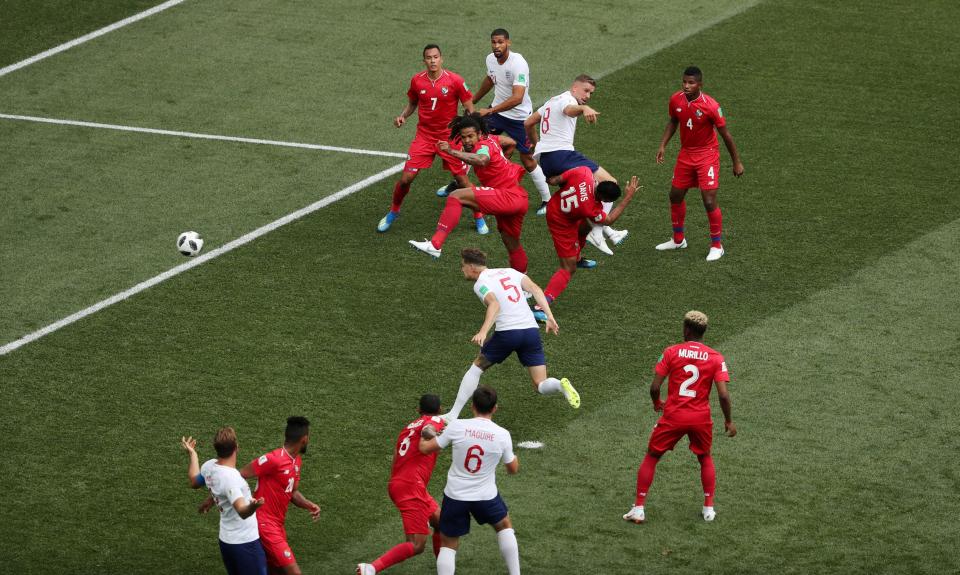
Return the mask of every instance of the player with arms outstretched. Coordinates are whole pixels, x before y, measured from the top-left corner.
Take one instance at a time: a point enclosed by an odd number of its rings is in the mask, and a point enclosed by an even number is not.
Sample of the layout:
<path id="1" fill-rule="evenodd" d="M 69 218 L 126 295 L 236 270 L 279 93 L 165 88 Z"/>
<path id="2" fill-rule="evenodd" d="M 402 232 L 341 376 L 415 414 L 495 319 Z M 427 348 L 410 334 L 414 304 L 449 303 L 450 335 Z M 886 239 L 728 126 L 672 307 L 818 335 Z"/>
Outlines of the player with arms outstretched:
<path id="1" fill-rule="evenodd" d="M 434 556 L 440 551 L 440 536 L 437 527 L 439 519 L 439 507 L 427 490 L 436 461 L 437 453 L 423 455 L 419 449 L 422 433 L 427 427 L 426 437 L 433 437 L 444 429 L 444 421 L 440 416 L 440 399 L 437 395 L 426 394 L 420 397 L 418 409 L 420 416 L 404 428 L 397 438 L 388 490 L 391 499 L 400 512 L 407 542 L 396 545 L 370 564 L 362 563 L 357 566 L 357 575 L 374 575 L 394 565 L 423 552 L 432 526 Z"/>
<path id="2" fill-rule="evenodd" d="M 474 291 L 486 307 L 484 322 L 471 341 L 481 347 L 480 352 L 462 379 L 455 402 L 450 412 L 442 416 L 448 421 L 457 420 L 460 412 L 477 388 L 482 374 L 491 366 L 502 362 L 514 353 L 527 369 L 535 390 L 542 395 L 562 393 L 572 407 L 580 408 L 580 396 L 568 379 L 548 378 L 544 352 L 538 325 L 524 297 L 524 292 L 531 294 L 545 314 L 546 332 L 558 334 L 559 328 L 541 288 L 523 273 L 511 268 L 487 269 L 487 255 L 478 249 L 468 248 L 461 251 L 461 270 L 466 280 L 474 282 Z M 494 334 L 488 338 L 487 333 L 495 326 Z"/>
<path id="3" fill-rule="evenodd" d="M 471 408 L 474 418 L 453 421 L 442 435 L 421 441 L 419 447 L 422 454 L 430 454 L 452 445 L 452 460 L 444 493 L 439 522 L 441 537 L 441 547 L 437 556 L 437 575 L 453 575 L 455 571 L 456 553 L 459 546 L 459 538 L 469 533 L 471 516 L 481 524 L 490 524 L 496 532 L 499 547 L 510 575 L 520 575 L 519 548 L 507 506 L 500 495 L 496 484 L 495 473 L 498 465 L 502 462 L 510 475 L 519 471 L 519 462 L 514 452 L 510 432 L 491 421 L 497 409 L 497 393 L 489 386 L 480 386 L 472 394 Z"/>
<path id="4" fill-rule="evenodd" d="M 682 90 L 673 94 L 669 103 L 669 120 L 665 128 L 656 156 L 657 164 L 663 164 L 666 145 L 679 127 L 681 146 L 675 167 L 669 196 L 673 231 L 672 239 L 657 245 L 656 249 L 661 251 L 687 248 L 684 223 L 686 212 L 685 195 L 690 187 L 699 187 L 709 223 L 711 244 L 706 260 L 715 261 L 724 255 L 722 240 L 722 214 L 717 202 L 717 192 L 719 187 L 720 159 L 717 132 L 721 136 L 733 162 L 733 175 L 739 178 L 745 171 L 732 137 L 726 126 L 726 121 L 719 103 L 702 91 L 702 71 L 693 65 L 684 70 L 682 78 Z"/>
<path id="5" fill-rule="evenodd" d="M 700 311 L 690 311 L 684 316 L 683 325 L 684 342 L 665 349 L 655 368 L 655 374 L 650 390 L 654 410 L 662 413 L 649 439 L 647 454 L 638 470 L 635 506 L 622 518 L 635 523 L 643 523 L 645 519 L 645 502 L 659 459 L 686 435 L 689 439 L 689 448 L 697 457 L 701 467 L 701 479 L 704 495 L 702 514 L 704 521 L 712 521 L 716 516 L 714 505 L 716 474 L 711 452 L 713 432 L 709 398 L 712 387 L 716 386 L 720 404 L 724 417 L 726 434 L 732 438 L 738 432 L 731 416 L 731 400 L 727 385 L 730 380 L 726 362 L 722 355 L 703 343 L 703 337 L 708 325 L 708 317 Z M 661 387 L 665 379 L 669 380 L 666 403 L 661 400 Z"/>
<path id="6" fill-rule="evenodd" d="M 451 141 L 441 140 L 437 142 L 438 148 L 474 168 L 481 185 L 457 189 L 448 196 L 433 237 L 421 242 L 409 241 L 415 248 L 435 258 L 440 257 L 442 247 L 448 235 L 459 221 L 462 208 L 467 207 L 495 216 L 497 227 L 504 245 L 507 250 L 511 267 L 524 274 L 527 268 L 527 255 L 520 242 L 523 223 L 528 207 L 527 192 L 518 184 L 525 172 L 522 167 L 507 160 L 502 150 L 500 138 L 489 135 L 484 119 L 477 114 L 469 114 L 456 118 L 451 124 Z"/>
<path id="7" fill-rule="evenodd" d="M 257 514 L 259 532 L 270 572 L 291 575 L 299 575 L 301 571 L 288 544 L 285 529 L 285 518 L 289 503 L 309 511 L 314 521 L 319 519 L 320 507 L 303 496 L 299 490 L 302 465 L 301 455 L 306 453 L 309 442 L 309 422 L 305 417 L 295 416 L 287 419 L 284 445 L 253 460 L 241 469 L 241 475 L 245 478 L 257 477 L 257 482 L 254 497 L 263 498 L 265 502 Z"/>
<path id="8" fill-rule="evenodd" d="M 443 59 L 439 46 L 429 43 L 423 50 L 423 60 L 426 70 L 413 76 L 407 94 L 407 103 L 400 115 L 394 119 L 394 124 L 398 129 L 406 123 L 406 119 L 416 111 L 418 115 L 417 131 L 408 151 L 408 158 L 400 178 L 395 184 L 390 210 L 378 223 L 377 232 L 387 232 L 399 214 L 402 203 L 419 171 L 431 167 L 436 155 L 440 155 L 445 169 L 452 174 L 460 187 L 470 186 L 466 165 L 444 153 L 438 151 L 435 144 L 438 139 L 446 139 L 449 123 L 457 114 L 460 103 L 468 113 L 473 111 L 472 94 L 461 76 L 443 68 Z M 481 213 L 474 213 L 478 232 L 484 234 L 489 232 Z"/>

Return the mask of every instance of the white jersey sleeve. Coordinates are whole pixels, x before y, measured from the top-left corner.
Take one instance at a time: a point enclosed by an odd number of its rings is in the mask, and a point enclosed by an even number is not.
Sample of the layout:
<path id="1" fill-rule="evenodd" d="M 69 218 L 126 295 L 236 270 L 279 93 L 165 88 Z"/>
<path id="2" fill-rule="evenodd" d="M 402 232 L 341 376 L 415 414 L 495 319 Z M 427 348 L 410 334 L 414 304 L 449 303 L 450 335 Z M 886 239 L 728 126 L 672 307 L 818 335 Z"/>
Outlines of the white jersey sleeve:
<path id="1" fill-rule="evenodd" d="M 495 479 L 496 468 L 501 462 L 506 463 L 513 460 L 512 442 L 509 432 L 486 418 L 460 419 L 450 424 L 444 431 L 441 446 L 452 445 L 452 460 L 444 493 L 448 497 L 461 501 L 485 501 L 495 498 L 498 492 Z"/>
<path id="2" fill-rule="evenodd" d="M 569 90 L 548 100 L 538 111 L 541 117 L 540 124 L 540 141 L 535 149 L 537 154 L 561 150 L 574 150 L 574 140 L 577 124 L 577 117 L 571 117 L 563 112 L 569 106 L 575 106 L 579 104 Z"/>
<path id="3" fill-rule="evenodd" d="M 249 486 L 236 468 L 219 465 L 215 459 L 210 459 L 201 466 L 200 472 L 216 504 L 220 510 L 220 530 L 219 537 L 224 543 L 233 544 L 247 543 L 259 539 L 256 517 L 256 513 L 245 519 L 241 518 L 233 506 L 234 502 L 242 497 L 250 501 L 251 497 Z"/>
<path id="4" fill-rule="evenodd" d="M 530 94 L 530 76 L 529 67 L 523 56 L 512 51 L 506 61 L 501 65 L 492 53 L 487 56 L 486 61 L 488 75 L 494 84 L 494 98 L 491 106 L 496 106 L 513 96 L 513 86 L 523 86 L 525 89 L 523 98 L 520 104 L 511 109 L 498 113 L 503 117 L 515 120 L 523 121 L 532 114 L 533 109 Z"/>
<path id="5" fill-rule="evenodd" d="M 496 318 L 496 331 L 537 328 L 538 324 L 523 294 L 522 281 L 525 275 L 511 268 L 501 268 L 497 269 L 485 269 L 479 276 L 474 286 L 474 292 L 482 300 L 490 293 L 494 294 L 500 306 L 500 310 Z"/>

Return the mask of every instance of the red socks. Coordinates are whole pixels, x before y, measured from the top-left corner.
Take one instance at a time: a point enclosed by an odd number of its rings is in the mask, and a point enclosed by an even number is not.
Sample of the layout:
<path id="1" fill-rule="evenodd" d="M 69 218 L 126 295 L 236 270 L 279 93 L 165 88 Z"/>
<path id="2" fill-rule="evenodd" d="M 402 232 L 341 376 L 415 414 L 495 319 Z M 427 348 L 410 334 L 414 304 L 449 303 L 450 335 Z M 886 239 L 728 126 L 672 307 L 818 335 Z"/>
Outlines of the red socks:
<path id="1" fill-rule="evenodd" d="M 571 278 L 571 274 L 569 271 L 562 269 L 558 269 L 550 279 L 544 292 L 548 300 L 552 302 L 565 290 Z"/>
<path id="2" fill-rule="evenodd" d="M 712 211 L 707 213 L 709 223 L 711 243 L 711 247 L 717 248 L 721 248 L 722 232 L 722 214 L 720 208 L 718 207 Z"/>
<path id="3" fill-rule="evenodd" d="M 649 488 L 653 481 L 656 467 L 660 459 L 652 456 L 648 453 L 645 456 L 638 470 L 637 477 L 637 493 L 635 501 L 635 505 L 640 506 L 644 505 Z"/>
<path id="4" fill-rule="evenodd" d="M 684 200 L 678 204 L 671 203 L 670 206 L 673 235 L 673 241 L 678 244 L 683 242 L 684 238 L 684 226 L 686 211 L 686 204 Z"/>
<path id="5" fill-rule="evenodd" d="M 411 542 L 404 542 L 393 547 L 372 563 L 378 573 L 391 566 L 401 562 L 415 555 L 414 546 Z"/>
<path id="6" fill-rule="evenodd" d="M 714 505 L 714 498 L 716 482 L 716 475 L 714 463 L 711 454 L 697 456 L 701 466 L 701 478 L 704 494 L 704 506 L 711 507 Z"/>
<path id="7" fill-rule="evenodd" d="M 457 225 L 460 219 L 462 210 L 462 206 L 459 201 L 455 198 L 447 196 L 446 203 L 444 209 L 440 216 L 436 231 L 431 240 L 432 243 L 435 248 L 441 249 L 448 235 Z"/>
<path id="8" fill-rule="evenodd" d="M 508 253 L 509 259 L 510 267 L 522 273 L 526 273 L 528 264 L 528 260 L 527 255 L 523 247 L 520 247 Z"/>
<path id="9" fill-rule="evenodd" d="M 410 184 L 402 184 L 399 180 L 395 185 L 393 193 L 392 202 L 390 210 L 395 213 L 399 212 L 403 201 L 410 188 Z"/>

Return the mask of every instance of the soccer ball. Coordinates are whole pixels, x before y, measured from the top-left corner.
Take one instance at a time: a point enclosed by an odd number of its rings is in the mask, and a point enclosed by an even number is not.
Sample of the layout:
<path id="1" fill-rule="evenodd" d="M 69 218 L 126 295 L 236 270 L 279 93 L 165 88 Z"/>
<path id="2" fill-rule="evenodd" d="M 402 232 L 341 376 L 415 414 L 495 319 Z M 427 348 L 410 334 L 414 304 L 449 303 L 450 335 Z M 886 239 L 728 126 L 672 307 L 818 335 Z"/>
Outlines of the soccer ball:
<path id="1" fill-rule="evenodd" d="M 187 231 L 179 235 L 176 243 L 178 251 L 185 256 L 192 257 L 200 253 L 203 246 L 203 240 L 197 232 L 191 231 Z"/>

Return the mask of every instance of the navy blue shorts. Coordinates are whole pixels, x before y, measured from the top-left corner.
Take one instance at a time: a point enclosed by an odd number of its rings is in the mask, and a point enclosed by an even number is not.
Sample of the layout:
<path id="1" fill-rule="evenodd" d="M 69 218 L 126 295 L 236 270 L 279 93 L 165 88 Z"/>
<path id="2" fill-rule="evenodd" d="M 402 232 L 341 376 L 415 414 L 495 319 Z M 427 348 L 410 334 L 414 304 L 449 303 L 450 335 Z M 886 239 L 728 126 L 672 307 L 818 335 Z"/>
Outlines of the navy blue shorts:
<path id="1" fill-rule="evenodd" d="M 461 537 L 469 533 L 471 516 L 480 524 L 489 524 L 494 525 L 507 516 L 508 510 L 499 492 L 495 498 L 484 501 L 461 501 L 450 498 L 445 495 L 442 502 L 439 524 L 439 529 L 442 534 L 449 537 Z"/>
<path id="2" fill-rule="evenodd" d="M 558 151 L 546 152 L 539 155 L 538 162 L 546 178 L 559 175 L 570 169 L 583 166 L 589 167 L 592 172 L 596 172 L 600 168 L 597 164 L 579 152 L 574 150 L 556 150 Z"/>
<path id="3" fill-rule="evenodd" d="M 539 328 L 529 328 L 501 331 L 495 331 L 493 336 L 488 339 L 481 348 L 481 355 L 493 364 L 499 364 L 509 357 L 513 352 L 517 353 L 518 358 L 522 365 L 526 367 L 546 365 L 545 356 L 542 344 Z"/>
<path id="4" fill-rule="evenodd" d="M 498 114 L 490 114 L 485 119 L 491 134 L 496 134 L 505 133 L 517 142 L 517 151 L 525 154 L 530 152 L 530 143 L 527 137 L 523 121 L 510 119 Z"/>
<path id="5" fill-rule="evenodd" d="M 267 575 L 267 568 L 266 557 L 259 538 L 251 542 L 239 544 L 229 544 L 219 540 L 221 555 L 228 575 Z"/>

